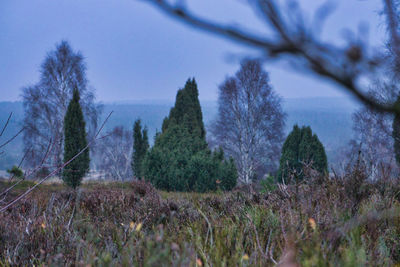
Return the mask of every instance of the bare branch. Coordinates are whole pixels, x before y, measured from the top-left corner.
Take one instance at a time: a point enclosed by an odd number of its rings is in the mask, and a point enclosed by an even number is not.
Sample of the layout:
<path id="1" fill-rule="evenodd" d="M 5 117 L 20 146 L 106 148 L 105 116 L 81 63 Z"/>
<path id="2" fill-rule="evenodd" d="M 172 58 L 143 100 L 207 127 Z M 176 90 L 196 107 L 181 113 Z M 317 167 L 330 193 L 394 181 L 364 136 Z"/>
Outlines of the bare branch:
<path id="1" fill-rule="evenodd" d="M 38 170 L 42 168 L 45 160 L 46 160 L 50 153 L 54 148 L 55 142 L 51 142 L 51 139 L 48 145 L 47 153 L 44 155 L 40 165 L 36 166 L 33 170 L 28 173 L 25 173 L 24 178 L 18 181 L 14 184 L 1 193 L 0 196 L 7 194 L 10 191 L 16 186 L 26 179 L 37 173 Z M 18 166 L 19 167 L 21 166 L 26 156 L 30 151 L 30 149 L 27 149 L 23 157 Z M 13 179 L 14 175 L 10 178 L 10 182 Z"/>
<path id="2" fill-rule="evenodd" d="M 250 46 L 260 50 L 267 55 L 274 57 L 288 55 L 290 59 L 299 60 L 303 62 L 308 70 L 328 80 L 332 81 L 354 96 L 361 102 L 367 106 L 381 112 L 400 113 L 400 107 L 392 103 L 381 103 L 372 99 L 365 93 L 367 90 L 357 83 L 358 80 L 371 72 L 371 69 L 377 68 L 378 65 L 377 56 L 369 58 L 362 53 L 361 46 L 352 44 L 345 48 L 334 47 L 330 45 L 322 43 L 318 39 L 311 35 L 305 37 L 305 29 L 298 25 L 293 25 L 292 28 L 299 27 L 295 30 L 291 29 L 280 12 L 276 2 L 272 0 L 259 0 L 251 1 L 267 20 L 270 29 L 279 37 L 274 39 L 269 39 L 243 31 L 236 27 L 221 24 L 198 17 L 191 12 L 179 6 L 176 6 L 165 0 L 148 0 L 146 1 L 153 4 L 165 13 L 179 20 L 192 26 L 227 38 Z M 388 14 L 389 20 L 394 26 L 397 25 L 390 12 Z M 385 0 L 389 5 L 391 1 Z M 397 34 L 393 34 L 396 39 Z M 387 8 L 389 11 L 394 9 Z"/>
<path id="3" fill-rule="evenodd" d="M 25 179 L 21 179 L 14 184 L 5 190 L 1 193 L 0 192 L 0 196 L 6 195 L 9 191 L 10 191 L 16 186 L 24 180 Z M 29 151 L 26 151 L 18 166 L 18 168 L 20 168 Z M 10 181 L 12 181 L 15 176 L 15 174 L 13 174 L 9 180 Z"/>
<path id="4" fill-rule="evenodd" d="M 25 130 L 25 128 L 21 128 L 23 129 L 19 129 L 21 130 L 19 131 L 12 137 L 2 144 L 1 143 L 0 148 L 2 148 L 11 142 L 19 135 Z"/>
<path id="5" fill-rule="evenodd" d="M 265 173 L 275 171 L 279 160 L 280 148 L 283 141 L 284 132 L 285 116 L 281 104 L 281 99 L 270 86 L 268 73 L 263 70 L 261 63 L 257 60 L 249 60 L 247 59 L 241 62 L 241 67 L 234 77 L 229 77 L 219 86 L 218 101 L 218 111 L 216 119 L 211 126 L 212 140 L 217 146 L 221 146 L 226 154 L 234 159 L 238 170 L 238 178 L 240 182 L 248 184 L 256 177 L 261 178 Z"/>
<path id="6" fill-rule="evenodd" d="M 104 139 L 100 144 L 96 145 L 96 153 L 97 161 L 102 163 L 98 166 L 98 170 L 102 172 L 106 176 L 112 179 L 117 180 L 123 181 L 128 178 L 132 176 L 131 160 L 132 150 L 132 136 L 131 132 L 125 129 L 121 126 L 116 126 L 113 130 L 108 133 L 109 138 Z"/>
<path id="7" fill-rule="evenodd" d="M 392 49 L 394 52 L 398 62 L 400 62 L 400 37 L 398 33 L 399 25 L 398 19 L 396 15 L 395 10 L 394 4 L 392 0 L 384 0 L 385 8 L 386 6 L 385 11 L 387 18 L 387 22 L 389 34 L 390 34 L 391 42 Z"/>
<path id="8" fill-rule="evenodd" d="M 23 198 L 30 193 L 37 187 L 49 178 L 57 173 L 74 160 L 79 156 L 94 143 L 95 143 L 95 141 L 101 139 L 97 137 L 104 127 L 109 118 L 112 114 L 114 112 L 110 112 L 110 113 L 107 117 L 94 137 L 82 150 L 69 160 L 63 164 L 58 168 L 49 174 L 38 182 L 32 187 L 16 198 L 3 207 L 0 208 L 0 212 L 3 212 Z"/>
<path id="9" fill-rule="evenodd" d="M 0 133 L 0 138 L 2 136 L 4 132 L 8 125 L 13 113 L 11 112 L 4 126 L 3 127 L 2 131 Z"/>
<path id="10" fill-rule="evenodd" d="M 98 121 L 100 110 L 99 105 L 95 104 L 95 97 L 86 77 L 86 65 L 83 57 L 79 52 L 75 52 L 67 41 L 62 41 L 57 45 L 55 50 L 49 52 L 41 65 L 40 72 L 41 73 L 39 82 L 32 86 L 25 87 L 22 94 L 24 111 L 23 125 L 25 128 L 23 142 L 24 140 L 24 150 L 32 146 L 34 152 L 27 160 L 27 166 L 34 167 L 39 165 L 42 158 L 42 154 L 46 153 L 47 145 L 50 139 L 55 140 L 54 148 L 50 156 L 46 159 L 48 164 L 58 166 L 62 164 L 64 139 L 63 130 L 64 119 L 67 109 L 68 104 L 72 96 L 72 90 L 77 89 L 81 94 L 80 102 L 86 123 L 88 138 L 92 139 L 98 128 Z"/>

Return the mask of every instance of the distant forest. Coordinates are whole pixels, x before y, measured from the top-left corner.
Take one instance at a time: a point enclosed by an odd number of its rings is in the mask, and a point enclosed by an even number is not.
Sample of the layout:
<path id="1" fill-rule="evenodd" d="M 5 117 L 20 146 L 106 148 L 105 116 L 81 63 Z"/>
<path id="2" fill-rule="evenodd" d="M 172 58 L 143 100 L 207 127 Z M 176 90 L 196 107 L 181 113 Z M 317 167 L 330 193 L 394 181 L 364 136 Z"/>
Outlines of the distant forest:
<path id="1" fill-rule="evenodd" d="M 352 113 L 358 106 L 353 102 L 345 98 L 296 98 L 283 100 L 283 108 L 287 115 L 286 128 L 286 135 L 291 130 L 294 124 L 305 125 L 311 126 L 313 130 L 320 138 L 325 147 L 330 166 L 335 166 L 339 159 L 339 151 L 349 142 L 353 135 L 352 126 Z M 134 121 L 139 118 L 148 127 L 150 143 L 153 144 L 153 138 L 157 130 L 160 131 L 160 126 L 163 120 L 173 105 L 173 101 L 152 101 L 137 101 L 110 103 L 103 104 L 103 109 L 101 122 L 110 111 L 114 111 L 112 117 L 105 126 L 105 131 L 111 130 L 116 126 L 122 126 L 132 131 Z M 9 138 L 16 134 L 21 127 L 21 122 L 23 118 L 23 109 L 22 102 L 0 102 L 0 124 L 3 125 L 7 119 L 10 112 L 13 112 L 12 119 L 4 134 L 4 138 Z M 0 157 L 0 170 L 5 170 L 12 167 L 15 163 L 21 159 L 23 150 L 22 135 L 20 135 L 9 145 L 5 148 L 5 152 Z M 201 102 L 205 125 L 207 127 L 217 112 L 217 101 L 204 101 Z"/>

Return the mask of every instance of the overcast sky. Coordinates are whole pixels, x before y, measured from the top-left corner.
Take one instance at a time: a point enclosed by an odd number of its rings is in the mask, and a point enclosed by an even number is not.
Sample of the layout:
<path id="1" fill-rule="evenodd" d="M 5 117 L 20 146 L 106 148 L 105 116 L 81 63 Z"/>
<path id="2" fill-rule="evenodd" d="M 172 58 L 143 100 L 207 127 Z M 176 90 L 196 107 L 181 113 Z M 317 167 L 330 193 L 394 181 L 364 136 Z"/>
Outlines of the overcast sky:
<path id="1" fill-rule="evenodd" d="M 125 100 L 174 99 L 177 90 L 183 86 L 188 77 L 195 77 L 198 83 L 201 100 L 215 100 L 217 96 L 217 88 L 227 75 L 235 74 L 241 57 L 253 53 L 248 48 L 186 26 L 162 13 L 144 1 L 132 0 L 0 0 L 0 101 L 10 101 L 19 100 L 22 87 L 36 83 L 39 79 L 40 66 L 47 52 L 55 48 L 55 44 L 63 40 L 68 40 L 74 50 L 79 50 L 84 56 L 88 68 L 87 75 L 91 85 L 96 91 L 97 99 L 104 102 L 111 102 Z M 344 30 L 348 29 L 356 33 L 362 28 L 368 27 L 368 40 L 372 46 L 383 46 L 385 30 L 379 13 L 382 9 L 381 0 L 333 0 L 336 6 L 334 13 L 330 16 L 324 27 L 323 37 L 330 42 L 341 43 L 345 40 Z M 272 85 L 279 94 L 284 97 L 343 96 L 340 88 L 303 73 L 299 74 L 281 65 L 266 63 L 265 68 L 270 74 Z M 205 18 L 213 18 L 221 22 L 229 22 L 241 24 L 255 32 L 267 34 L 264 25 L 245 4 L 246 0 L 191 0 L 188 5 Z M 310 19 L 316 7 L 326 1 L 318 0 L 303 0 L 299 3 Z"/>

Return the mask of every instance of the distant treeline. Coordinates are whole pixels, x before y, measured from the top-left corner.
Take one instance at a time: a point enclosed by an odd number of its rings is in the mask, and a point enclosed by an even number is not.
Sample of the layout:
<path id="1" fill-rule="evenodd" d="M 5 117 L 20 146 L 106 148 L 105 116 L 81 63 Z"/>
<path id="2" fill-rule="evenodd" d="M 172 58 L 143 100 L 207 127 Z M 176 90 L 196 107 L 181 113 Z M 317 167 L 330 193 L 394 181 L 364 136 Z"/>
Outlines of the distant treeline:
<path id="1" fill-rule="evenodd" d="M 284 109 L 287 114 L 286 133 L 289 133 L 294 124 L 305 125 L 310 125 L 325 146 L 330 163 L 335 163 L 336 153 L 339 149 L 349 141 L 352 136 L 352 122 L 351 115 L 357 105 L 344 98 L 300 98 L 298 99 L 284 99 L 283 105 Z M 149 131 L 150 143 L 152 144 L 156 130 L 160 131 L 160 125 L 174 103 L 169 101 L 145 101 L 141 102 L 137 101 L 130 103 L 107 103 L 103 104 L 103 116 L 106 116 L 110 111 L 114 111 L 112 118 L 107 124 L 105 130 L 112 130 L 115 126 L 122 125 L 127 129 L 131 130 L 135 119 L 141 118 L 143 124 L 147 126 Z M 1 126 L 6 121 L 10 113 L 13 112 L 12 119 L 3 135 L 6 139 L 14 135 L 21 127 L 21 122 L 23 118 L 23 109 L 22 102 L 17 101 L 15 102 L 0 102 L 0 120 Z M 21 159 L 23 147 L 22 136 L 20 136 L 5 148 L 5 153 L 0 156 L 0 170 L 5 170 L 12 167 L 15 162 Z M 215 115 L 217 111 L 217 103 L 212 101 L 201 102 L 205 125 L 207 126 Z"/>

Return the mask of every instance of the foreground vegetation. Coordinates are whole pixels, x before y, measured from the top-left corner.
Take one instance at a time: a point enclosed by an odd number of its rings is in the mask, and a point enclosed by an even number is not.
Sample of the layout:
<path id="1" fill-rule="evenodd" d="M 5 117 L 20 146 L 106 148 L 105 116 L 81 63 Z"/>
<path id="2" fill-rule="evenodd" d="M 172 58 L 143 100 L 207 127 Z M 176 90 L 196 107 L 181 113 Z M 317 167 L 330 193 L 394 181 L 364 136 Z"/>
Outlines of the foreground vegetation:
<path id="1" fill-rule="evenodd" d="M 218 192 L 205 194 L 193 193 L 170 193 L 157 191 L 149 184 L 144 182 L 120 183 L 94 183 L 84 184 L 77 194 L 61 184 L 45 184 L 27 198 L 0 214 L 0 266 L 19 265 L 74 265 L 171 266 L 256 266 L 273 265 L 277 262 L 310 266 L 388 266 L 400 262 L 400 221 L 398 216 L 400 209 L 400 185 L 397 181 L 382 179 L 376 183 L 367 182 L 365 173 L 358 169 L 352 169 L 345 176 L 332 179 L 306 174 L 310 178 L 297 185 L 279 186 L 271 191 L 259 194 L 257 188 L 239 188 L 227 193 Z M 23 183 L 6 198 L 11 198 L 31 185 L 30 181 Z M 0 185 L 2 192 L 9 184 L 3 181 Z"/>

